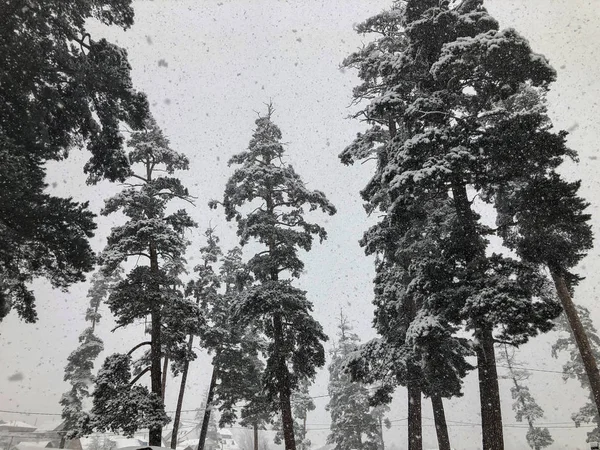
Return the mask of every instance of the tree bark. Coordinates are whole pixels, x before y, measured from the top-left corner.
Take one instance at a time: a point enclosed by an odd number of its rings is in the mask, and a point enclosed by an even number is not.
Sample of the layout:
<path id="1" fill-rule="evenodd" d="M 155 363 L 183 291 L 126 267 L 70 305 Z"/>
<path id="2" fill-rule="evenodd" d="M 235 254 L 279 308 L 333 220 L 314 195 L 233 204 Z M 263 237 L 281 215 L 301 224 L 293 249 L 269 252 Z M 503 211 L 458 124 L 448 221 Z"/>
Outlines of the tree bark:
<path id="1" fill-rule="evenodd" d="M 380 446 L 380 450 L 385 450 L 385 447 L 383 435 L 383 417 L 381 414 L 379 417 L 379 432 Z M 361 447 L 362 449 L 362 444 Z"/>
<path id="2" fill-rule="evenodd" d="M 256 422 L 253 426 L 253 430 L 254 446 L 254 450 L 259 450 L 259 440 L 258 425 Z"/>
<path id="3" fill-rule="evenodd" d="M 216 385 L 217 377 L 217 370 L 213 366 L 213 370 L 207 398 L 205 411 L 203 419 L 201 431 L 198 446 L 198 450 L 204 450 L 205 441 L 207 436 L 208 428 L 211 412 L 211 406 L 214 396 L 214 390 Z"/>
<path id="4" fill-rule="evenodd" d="M 169 359 L 167 355 L 165 354 L 163 362 L 162 375 L 162 392 L 161 397 L 164 403 L 166 388 L 166 383 L 167 379 L 168 367 Z"/>
<path id="5" fill-rule="evenodd" d="M 274 337 L 274 352 L 276 352 L 276 363 L 277 379 L 280 405 L 282 417 L 282 424 L 285 446 L 285 450 L 296 450 L 296 446 L 294 433 L 292 412 L 291 407 L 291 390 L 289 380 L 289 375 L 287 365 L 285 360 L 285 356 L 282 352 L 283 342 L 283 329 L 282 318 L 279 313 L 275 313 L 273 317 Z"/>
<path id="6" fill-rule="evenodd" d="M 161 313 L 160 306 L 154 306 L 151 313 L 151 391 L 162 399 L 161 352 Z M 162 425 L 158 425 L 149 429 L 149 446 L 162 446 Z M 158 256 L 153 244 L 150 244 L 150 266 L 153 273 L 158 273 Z"/>
<path id="7" fill-rule="evenodd" d="M 432 395 L 431 398 L 433 412 L 436 432 L 438 443 L 438 450 L 451 450 L 451 449 L 448 431 L 445 415 L 443 400 L 439 395 Z"/>
<path id="8" fill-rule="evenodd" d="M 408 389 L 408 450 L 422 450 L 422 423 L 421 400 L 421 391 L 419 386 L 413 382 L 409 382 L 407 387 Z"/>
<path id="9" fill-rule="evenodd" d="M 173 428 L 170 446 L 172 450 L 175 449 L 177 444 L 177 438 L 181 415 L 182 408 L 186 385 L 189 368 L 189 360 L 185 359 L 184 366 L 182 372 L 182 377 L 179 391 L 178 398 L 175 415 L 173 423 Z M 192 349 L 193 343 L 193 335 L 190 335 L 188 341 L 188 354 L 190 354 Z"/>
<path id="10" fill-rule="evenodd" d="M 589 340 L 585 330 L 580 320 L 575 306 L 573 302 L 564 277 L 561 270 L 550 268 L 555 286 L 566 316 L 579 350 L 589 382 L 592 397 L 596 406 L 597 412 L 600 416 L 600 375 L 596 361 L 593 355 Z"/>
<path id="11" fill-rule="evenodd" d="M 503 433 L 497 370 L 494 349 L 494 342 L 491 327 L 477 331 L 476 337 L 479 342 L 476 346 L 476 350 L 478 366 L 479 385 L 481 409 L 482 431 L 483 450 L 504 450 Z"/>

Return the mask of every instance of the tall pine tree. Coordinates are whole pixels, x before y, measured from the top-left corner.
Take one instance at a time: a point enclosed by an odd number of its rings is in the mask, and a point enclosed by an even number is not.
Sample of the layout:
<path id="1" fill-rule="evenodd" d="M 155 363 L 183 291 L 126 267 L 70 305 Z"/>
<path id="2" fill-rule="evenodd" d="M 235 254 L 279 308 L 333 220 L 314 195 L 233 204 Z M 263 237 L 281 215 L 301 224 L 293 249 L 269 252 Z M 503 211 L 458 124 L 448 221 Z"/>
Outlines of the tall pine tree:
<path id="1" fill-rule="evenodd" d="M 90 397 L 89 387 L 93 384 L 94 376 L 92 372 L 95 360 L 104 348 L 103 341 L 96 335 L 95 328 L 101 318 L 99 311 L 100 304 L 107 296 L 111 286 L 118 280 L 118 275 L 107 278 L 97 271 L 92 278 L 90 288 L 88 292 L 89 306 L 86 311 L 85 320 L 90 322 L 90 326 L 83 331 L 79 338 L 80 346 L 69 355 L 65 371 L 64 380 L 71 384 L 71 389 L 61 397 L 60 403 L 63 407 L 62 414 L 64 421 L 64 429 L 68 431 L 61 437 L 60 448 L 64 448 L 65 440 L 77 437 L 81 434 L 80 421 L 84 421 L 85 415 L 83 408 L 83 401 Z"/>
<path id="2" fill-rule="evenodd" d="M 334 445 L 334 450 L 380 450 L 382 446 L 379 419 L 372 413 L 374 409 L 369 406 L 370 392 L 364 384 L 352 381 L 349 374 L 345 370 L 346 359 L 359 349 L 359 338 L 352 330 L 343 314 L 341 314 L 338 329 L 338 341 L 332 353 L 332 360 L 329 366 L 329 378 L 328 391 L 330 398 L 327 408 L 331 416 L 331 431 L 327 438 L 327 443 Z"/>
<path id="3" fill-rule="evenodd" d="M 309 190 L 292 167 L 284 162 L 284 148 L 281 142 L 281 131 L 271 120 L 273 111 L 270 105 L 267 114 L 256 119 L 256 128 L 247 150 L 232 157 L 229 163 L 239 165 L 227 184 L 223 202 L 227 219 L 237 221 L 242 246 L 252 239 L 265 248 L 251 258 L 248 264 L 258 283 L 248 290 L 236 311 L 241 323 L 252 320 L 259 325 L 268 342 L 264 384 L 271 400 L 277 402 L 282 415 L 283 431 L 286 450 L 296 450 L 291 405 L 291 393 L 302 379 L 312 379 L 317 368 L 324 364 L 324 352 L 322 343 L 326 338 L 321 326 L 311 316 L 312 304 L 306 299 L 305 292 L 293 286 L 290 278 L 297 278 L 305 267 L 298 254 L 299 249 L 310 251 L 315 234 L 320 240 L 326 239 L 326 232 L 320 225 L 309 222 L 304 218 L 306 207 L 311 211 L 319 209 L 331 215 L 335 213 L 335 209 L 322 192 Z"/>
<path id="4" fill-rule="evenodd" d="M 135 386 L 131 376 L 131 352 L 126 355 L 114 355 L 108 358 L 97 380 L 91 425 L 101 431 L 109 429 L 133 433 L 138 426 L 149 427 L 149 445 L 162 446 L 162 426 L 167 420 L 162 399 L 161 358 L 167 344 L 170 351 L 187 348 L 187 335 L 198 332 L 200 321 L 198 308 L 192 301 L 184 298 L 176 275 L 181 265 L 188 242 L 183 236 L 186 229 L 196 226 L 184 209 L 171 212 L 166 208 L 173 199 L 191 201 L 188 191 L 174 175 L 175 171 L 188 169 L 188 161 L 185 156 L 172 150 L 167 139 L 153 120 L 148 120 L 144 131 L 133 133 L 129 143 L 132 148 L 128 156 L 132 166 L 139 169 L 133 172 L 123 191 L 107 201 L 102 213 L 106 215 L 120 211 L 127 217 L 127 221 L 111 230 L 106 248 L 101 255 L 103 273 L 110 274 L 131 258 L 135 258 L 136 264 L 119 284 L 115 285 L 107 300 L 110 310 L 115 316 L 118 327 L 132 325 L 135 321 L 150 318 L 150 341 L 146 343 L 150 346 L 148 366 L 136 376 L 135 381 L 149 370 L 151 382 L 150 393 L 143 386 Z M 125 413 L 136 401 L 141 401 L 141 407 L 125 423 Z M 114 407 L 114 403 L 124 405 L 120 410 Z"/>

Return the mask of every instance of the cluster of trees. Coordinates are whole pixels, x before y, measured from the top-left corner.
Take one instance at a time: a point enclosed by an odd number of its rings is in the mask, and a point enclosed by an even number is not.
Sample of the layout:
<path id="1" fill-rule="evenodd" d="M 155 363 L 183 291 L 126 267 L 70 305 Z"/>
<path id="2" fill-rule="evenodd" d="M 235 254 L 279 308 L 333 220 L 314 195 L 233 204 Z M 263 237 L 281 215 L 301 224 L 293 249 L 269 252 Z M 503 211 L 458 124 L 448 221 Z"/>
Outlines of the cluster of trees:
<path id="1" fill-rule="evenodd" d="M 186 156 L 174 150 L 150 113 L 145 95 L 133 89 L 126 51 L 103 39 L 95 41 L 85 28 L 89 18 L 126 29 L 134 23 L 131 0 L 92 0 L 81 2 L 11 0 L 0 5 L 4 25 L 0 33 L 0 155 L 0 320 L 13 308 L 27 322 L 36 321 L 35 298 L 27 283 L 40 276 L 65 289 L 96 267 L 89 294 L 88 326 L 68 361 L 64 376 L 72 388 L 60 399 L 70 437 L 98 430 L 132 434 L 141 428 L 149 428 L 149 445 L 162 446 L 163 427 L 170 419 L 164 408 L 167 370 L 182 376 L 170 445 L 175 449 L 190 362 L 195 359 L 194 338 L 213 356 L 213 369 L 198 447 L 203 449 L 212 409 L 218 405 L 221 425 L 239 423 L 253 428 L 257 450 L 259 429 L 274 421 L 287 450 L 308 448 L 306 416 L 315 406 L 307 391 L 317 369 L 325 365 L 325 335 L 304 292 L 293 285 L 305 267 L 299 255 L 327 237 L 324 227 L 307 219 L 307 211 L 335 215 L 336 209 L 321 191 L 309 190 L 290 164 L 285 163 L 281 130 L 272 122 L 273 108 L 258 117 L 248 148 L 229 160 L 235 168 L 221 200 L 210 202 L 236 224 L 241 247 L 223 253 L 213 229 L 208 229 L 201 262 L 190 277 L 186 272 L 189 229 L 197 227 L 184 208 L 195 200 L 176 175 L 190 166 Z M 383 449 L 384 405 L 398 385 L 408 388 L 409 450 L 422 450 L 421 395 L 431 398 L 440 450 L 450 450 L 443 399 L 461 395 L 464 375 L 478 369 L 484 450 L 504 449 L 496 355 L 499 348 L 509 369 L 516 416 L 529 424 L 527 440 L 534 450 L 553 442 L 548 430 L 534 425 L 543 413 L 524 384 L 528 375 L 515 368 L 509 349 L 553 328 L 556 318 L 563 334 L 553 349 L 571 354 L 564 372 L 590 390 L 590 402 L 572 417 L 576 423 L 599 421 L 600 377 L 596 363 L 599 342 L 587 312 L 574 306 L 571 296 L 579 278 L 572 270 L 593 244 L 585 202 L 578 195 L 579 183 L 564 180 L 557 170 L 565 159 L 577 156 L 566 144 L 566 133 L 553 131 L 544 100 L 556 72 L 514 29 L 501 30 L 479 0 L 397 0 L 391 8 L 357 26 L 357 31 L 376 38 L 346 59 L 343 65 L 356 69 L 362 82 L 353 90 L 359 117 L 369 126 L 340 155 L 342 163 L 375 159 L 375 173 L 362 193 L 368 213 L 377 213 L 380 221 L 366 231 L 361 242 L 367 254 L 376 256 L 374 290 L 376 339 L 361 345 L 342 316 L 330 368 L 330 442 L 338 449 Z M 46 193 L 45 162 L 67 158 L 70 150 L 84 145 L 92 156 L 84 168 L 89 183 L 119 181 L 124 190 L 106 201 L 102 214 L 120 213 L 126 220 L 111 230 L 105 249 L 96 257 L 88 244 L 96 225 L 88 205 Z M 106 359 L 95 377 L 92 364 L 104 347 L 95 333 L 100 302 L 106 302 L 119 328 L 147 321 L 147 340 Z M 490 238 L 498 238 L 505 248 L 492 252 Z M 482 219 L 483 213 L 495 215 L 495 227 Z M 124 124 L 132 131 L 127 142 L 120 129 Z M 85 413 L 83 403 L 90 396 L 92 409 Z"/>
<path id="2" fill-rule="evenodd" d="M 533 52 L 525 39 L 512 29 L 501 30 L 479 0 L 446 1 L 432 0 L 404 0 L 357 26 L 357 32 L 375 34 L 377 38 L 345 59 L 345 66 L 357 70 L 362 83 L 354 89 L 354 99 L 362 107 L 356 116 L 369 125 L 340 155 L 343 164 L 375 158 L 375 173 L 362 193 L 368 212 L 378 212 L 380 221 L 365 233 L 362 243 L 367 253 L 376 255 L 375 308 L 374 325 L 381 337 L 369 342 L 347 363 L 354 379 L 382 383 L 372 400 L 385 403 L 396 384 L 408 387 L 409 450 L 422 449 L 420 404 L 422 394 L 432 399 L 440 449 L 449 450 L 442 399 L 462 395 L 462 378 L 472 369 L 470 356 L 475 356 L 480 389 L 483 450 L 504 449 L 496 357 L 496 345 L 518 346 L 551 327 L 563 308 L 581 359 L 582 374 L 590 383 L 595 412 L 600 405 L 600 377 L 586 334 L 570 296 L 579 278 L 571 270 L 593 244 L 585 203 L 578 195 L 579 183 L 564 180 L 557 171 L 564 159 L 577 157 L 566 145 L 566 132 L 553 132 L 543 99 L 556 74 L 544 57 Z M 531 427 L 527 438 L 532 448 L 540 448 L 552 442 L 548 432 L 532 425 L 538 415 L 519 376 L 513 372 L 517 416 L 527 419 Z M 490 238 L 500 238 L 505 251 L 490 248 Z M 495 228 L 481 218 L 481 214 L 496 216 Z"/>

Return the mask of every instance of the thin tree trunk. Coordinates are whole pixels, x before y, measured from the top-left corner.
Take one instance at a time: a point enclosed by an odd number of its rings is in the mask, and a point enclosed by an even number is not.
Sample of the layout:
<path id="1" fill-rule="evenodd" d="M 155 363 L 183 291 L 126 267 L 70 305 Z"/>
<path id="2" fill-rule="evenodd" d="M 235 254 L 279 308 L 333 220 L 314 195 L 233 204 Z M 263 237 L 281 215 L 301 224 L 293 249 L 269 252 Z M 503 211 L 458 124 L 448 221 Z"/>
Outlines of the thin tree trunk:
<path id="1" fill-rule="evenodd" d="M 170 446 L 172 450 L 175 449 L 177 444 L 177 440 L 179 425 L 180 423 L 181 413 L 185 391 L 189 366 L 189 360 L 185 359 L 184 366 L 182 372 L 182 377 L 179 391 L 178 398 L 175 415 L 173 423 L 173 428 Z M 193 335 L 190 335 L 188 341 L 188 354 L 190 354 L 192 349 L 193 343 Z"/>
<path id="2" fill-rule="evenodd" d="M 478 366 L 479 385 L 481 406 L 482 434 L 483 450 L 504 450 L 502 422 L 502 417 L 500 407 L 500 400 L 497 370 L 494 349 L 494 342 L 491 328 L 487 328 L 476 333 L 476 337 L 479 341 L 476 350 Z"/>
<path id="3" fill-rule="evenodd" d="M 253 427 L 254 446 L 254 450 L 259 450 L 259 441 L 258 424 L 254 422 Z"/>
<path id="4" fill-rule="evenodd" d="M 307 424 L 306 426 L 307 418 L 307 412 L 306 412 L 303 418 L 303 426 L 302 445 L 302 449 L 305 449 L 304 442 L 306 440 L 307 430 Z"/>
<path id="5" fill-rule="evenodd" d="M 550 268 L 551 272 L 556 289 L 580 353 L 589 383 L 591 392 L 591 396 L 596 406 L 597 412 L 600 416 L 600 375 L 596 361 L 593 355 L 589 340 L 585 330 L 581 322 L 563 275 L 560 270 Z"/>
<path id="6" fill-rule="evenodd" d="M 421 401 L 421 391 L 419 386 L 413 382 L 409 382 L 407 387 L 408 389 L 408 450 L 422 450 L 422 424 Z"/>
<path id="7" fill-rule="evenodd" d="M 162 398 L 161 355 L 161 314 L 160 307 L 154 307 L 151 313 L 151 392 Z M 153 426 L 149 431 L 149 446 L 162 446 L 162 425 Z M 150 244 L 150 266 L 153 273 L 158 273 L 158 256 L 153 244 Z"/>
<path id="8" fill-rule="evenodd" d="M 273 318 L 274 336 L 274 351 L 276 352 L 277 366 L 277 379 L 281 412 L 282 416 L 282 424 L 285 446 L 285 450 L 296 450 L 296 446 L 293 425 L 293 419 L 291 407 L 291 392 L 288 369 L 286 364 L 285 357 L 282 353 L 283 329 L 282 318 L 280 314 L 276 313 Z"/>
<path id="9" fill-rule="evenodd" d="M 166 386 L 169 359 L 167 355 L 165 354 L 163 362 L 162 375 L 162 393 L 161 397 L 164 403 L 165 398 Z"/>
<path id="10" fill-rule="evenodd" d="M 203 419 L 201 431 L 198 446 L 198 450 L 204 450 L 205 441 L 207 436 L 208 428 L 211 412 L 211 405 L 213 400 L 214 394 L 214 389 L 216 385 L 217 377 L 217 370 L 213 366 L 213 370 L 207 398 L 205 411 Z"/>
<path id="11" fill-rule="evenodd" d="M 380 450 L 385 450 L 385 447 L 383 435 L 383 417 L 381 414 L 379 417 L 379 432 L 380 446 Z"/>
<path id="12" fill-rule="evenodd" d="M 451 450 L 451 449 L 448 431 L 445 415 L 443 400 L 439 395 L 432 395 L 431 398 L 432 406 L 434 417 L 436 432 L 438 443 L 438 449 L 441 450 Z"/>
<path id="13" fill-rule="evenodd" d="M 494 350 L 494 342 L 492 334 L 492 325 L 475 329 L 475 337 L 480 341 L 475 350 L 477 355 L 482 425 L 482 438 L 483 450 L 504 450 L 501 407 L 499 392 L 497 371 Z M 476 223 L 467 194 L 466 187 L 458 180 L 454 180 L 452 184 L 453 200 L 458 219 L 462 228 L 463 251 L 467 263 L 471 263 L 478 258 L 485 256 L 485 248 L 481 245 L 478 233 L 475 227 Z"/>

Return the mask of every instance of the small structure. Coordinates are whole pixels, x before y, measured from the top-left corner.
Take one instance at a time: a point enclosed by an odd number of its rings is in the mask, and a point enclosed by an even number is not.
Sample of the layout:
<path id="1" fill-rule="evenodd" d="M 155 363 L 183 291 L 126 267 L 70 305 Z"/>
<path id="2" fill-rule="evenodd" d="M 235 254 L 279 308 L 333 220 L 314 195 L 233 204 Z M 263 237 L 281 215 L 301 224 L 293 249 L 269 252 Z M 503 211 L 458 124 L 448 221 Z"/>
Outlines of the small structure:
<path id="1" fill-rule="evenodd" d="M 240 448 L 234 439 L 232 434 L 230 430 L 226 429 L 218 429 L 219 446 L 220 450 L 240 450 Z"/>
<path id="2" fill-rule="evenodd" d="M 113 448 L 121 450 L 122 449 L 129 449 L 134 448 L 143 447 L 147 448 L 147 443 L 139 439 L 135 438 L 129 438 L 120 437 L 116 438 L 109 438 L 109 441 L 113 443 L 114 447 Z"/>

